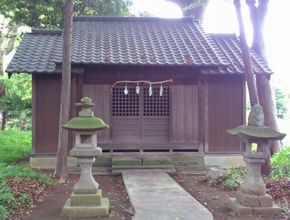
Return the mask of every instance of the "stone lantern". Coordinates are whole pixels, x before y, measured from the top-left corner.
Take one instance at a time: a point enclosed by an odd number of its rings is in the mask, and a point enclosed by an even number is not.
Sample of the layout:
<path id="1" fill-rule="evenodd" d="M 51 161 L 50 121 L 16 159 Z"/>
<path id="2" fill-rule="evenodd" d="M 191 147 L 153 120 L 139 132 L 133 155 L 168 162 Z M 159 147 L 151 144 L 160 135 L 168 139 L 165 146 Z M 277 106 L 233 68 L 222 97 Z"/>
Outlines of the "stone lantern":
<path id="1" fill-rule="evenodd" d="M 81 98 L 81 103 L 76 103 L 77 106 L 81 106 L 82 110 L 79 112 L 79 116 L 71 119 L 68 123 L 63 126 L 63 128 L 75 131 L 75 147 L 70 151 L 70 155 L 77 158 L 81 171 L 80 177 L 78 181 L 74 186 L 71 196 L 64 205 L 61 216 L 66 217 L 84 217 L 107 216 L 109 215 L 109 200 L 106 198 L 102 198 L 102 192 L 99 188 L 98 184 L 94 179 L 92 173 L 92 166 L 95 160 L 95 157 L 102 154 L 102 149 L 97 146 L 97 131 L 108 128 L 102 119 L 95 117 L 91 109 L 94 105 L 91 99 L 87 97 Z"/>
<path id="2" fill-rule="evenodd" d="M 282 140 L 285 136 L 285 134 L 277 132 L 269 127 L 264 126 L 264 115 L 261 106 L 255 105 L 252 109 L 249 116 L 248 125 L 239 126 L 233 129 L 229 129 L 228 132 L 232 135 L 239 137 L 241 139 L 243 150 L 243 156 L 248 168 L 248 173 L 245 179 L 242 183 L 239 190 L 236 194 L 236 198 L 231 198 L 228 204 L 229 208 L 234 212 L 235 216 L 241 216 L 241 217 L 262 215 L 269 216 L 278 215 L 281 211 L 281 209 L 273 204 L 272 197 L 266 193 L 266 187 L 261 174 L 261 167 L 265 160 L 264 152 L 268 150 L 270 140 Z M 257 144 L 257 151 L 252 150 L 252 144 Z"/>

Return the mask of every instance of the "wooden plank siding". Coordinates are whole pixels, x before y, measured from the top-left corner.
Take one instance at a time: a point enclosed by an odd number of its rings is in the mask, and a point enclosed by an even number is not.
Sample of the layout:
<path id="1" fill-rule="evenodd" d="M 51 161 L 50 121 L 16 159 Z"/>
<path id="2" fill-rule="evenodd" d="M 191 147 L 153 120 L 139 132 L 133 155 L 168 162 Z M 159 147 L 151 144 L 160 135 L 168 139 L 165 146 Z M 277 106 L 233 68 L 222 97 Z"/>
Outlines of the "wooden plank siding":
<path id="1" fill-rule="evenodd" d="M 161 143 L 168 144 L 169 131 L 169 127 L 168 118 L 166 117 L 161 117 L 157 118 L 153 117 L 146 117 L 144 118 L 143 119 L 143 124 L 142 128 L 143 132 L 142 135 L 142 142 L 145 143 Z"/>
<path id="2" fill-rule="evenodd" d="M 93 108 L 95 116 L 103 119 L 105 123 L 107 123 L 110 127 L 111 123 L 111 109 L 110 105 L 111 95 L 111 86 L 109 85 L 89 85 L 85 84 L 84 86 L 83 84 L 83 96 L 87 96 L 91 98 L 95 104 L 94 108 Z M 106 143 L 110 142 L 111 138 L 110 129 L 104 129 L 106 130 L 99 131 L 98 134 L 98 142 L 101 143 Z"/>
<path id="3" fill-rule="evenodd" d="M 90 96 L 95 99 L 93 87 L 102 87 L 104 84 L 111 85 L 119 80 L 145 80 L 158 81 L 172 78 L 174 82 L 169 84 L 170 95 L 169 108 L 177 107 L 176 111 L 170 110 L 170 117 L 150 117 L 143 115 L 143 88 L 139 98 L 139 105 L 140 113 L 138 117 L 111 117 L 110 122 L 110 140 L 101 139 L 101 142 L 108 143 L 108 149 L 150 149 L 168 149 L 172 150 L 177 149 L 198 150 L 199 134 L 201 125 L 198 112 L 200 111 L 198 100 L 199 91 L 199 87 L 198 73 L 197 69 L 181 67 L 162 67 L 140 66 L 101 66 L 95 67 L 91 66 L 85 70 L 83 90 L 84 94 Z M 112 102 L 110 108 L 106 110 L 111 114 L 112 110 Z M 108 100 L 112 100 L 111 96 Z M 96 109 L 96 112 L 101 111 Z"/>
<path id="4" fill-rule="evenodd" d="M 32 155 L 44 155 L 55 154 L 57 150 L 58 139 L 59 121 L 60 96 L 61 92 L 61 75 L 51 74 L 32 74 L 32 94 L 33 98 L 32 105 L 32 146 Z M 70 118 L 76 116 L 77 112 L 75 109 L 74 103 L 78 101 L 79 97 L 78 82 L 79 75 L 72 75 L 71 92 Z M 73 147 L 74 141 L 74 137 L 73 132 L 69 132 L 69 149 Z"/>
<path id="5" fill-rule="evenodd" d="M 72 80 L 71 117 L 77 115 L 79 108 L 75 109 L 73 103 L 79 102 L 81 97 L 88 96 L 93 99 L 95 116 L 102 118 L 111 128 L 98 132 L 98 143 L 104 144 L 106 150 L 121 150 L 152 151 L 156 150 L 177 151 L 199 151 L 199 153 L 240 153 L 240 142 L 226 133 L 226 129 L 234 127 L 243 123 L 245 115 L 245 105 L 244 82 L 243 78 L 239 76 L 224 76 L 202 75 L 193 68 L 182 68 L 126 66 L 115 67 L 111 66 L 107 68 L 103 66 L 95 67 L 91 66 L 85 70 L 84 74 L 72 74 Z M 33 155 L 55 154 L 57 149 L 58 123 L 60 98 L 61 76 L 54 74 L 33 74 L 33 149 Z M 148 80 L 155 81 L 164 80 L 173 78 L 173 82 L 163 86 L 169 89 L 169 115 L 155 114 L 164 104 L 158 107 L 159 85 L 154 92 L 158 96 L 145 100 L 144 93 L 148 90 L 147 85 L 140 88 L 142 92 L 138 95 L 139 113 L 136 117 L 132 115 L 128 117 L 124 116 L 112 115 L 112 84 L 119 80 Z M 70 135 L 70 148 L 73 144 L 73 135 Z M 123 95 L 123 84 L 122 89 L 118 92 Z M 136 86 L 132 84 L 134 90 Z M 148 110 L 144 110 L 146 105 Z"/>
<path id="6" fill-rule="evenodd" d="M 56 152 L 58 139 L 59 115 L 61 80 L 61 76 L 52 74 L 33 74 L 32 80 L 33 100 L 33 106 L 32 110 L 33 116 L 33 126 L 32 130 L 33 136 L 33 155 L 42 154 L 55 154 Z"/>
<path id="7" fill-rule="evenodd" d="M 199 107 L 198 106 L 198 85 L 186 85 L 188 86 L 180 85 L 170 85 L 171 103 L 171 126 L 170 141 L 171 143 L 192 144 L 198 144 L 199 135 L 199 120 L 198 111 Z"/>
<path id="8" fill-rule="evenodd" d="M 159 81 L 164 80 L 173 79 L 173 83 L 169 85 L 196 85 L 198 82 L 199 70 L 191 67 L 178 67 L 174 66 L 170 67 L 166 66 L 148 66 L 122 65 L 100 65 L 98 66 L 90 66 L 85 69 L 84 78 L 84 84 L 89 85 L 99 84 L 100 85 L 111 85 L 117 81 L 126 80 L 144 80 Z"/>
<path id="9" fill-rule="evenodd" d="M 244 100 L 244 87 L 242 77 L 231 77 L 227 77 L 209 76 L 208 79 L 208 136 L 209 136 L 207 153 L 240 153 L 240 143 L 237 137 L 233 137 L 226 132 L 227 129 L 235 127 L 239 125 L 243 124 L 244 118 L 245 105 Z"/>

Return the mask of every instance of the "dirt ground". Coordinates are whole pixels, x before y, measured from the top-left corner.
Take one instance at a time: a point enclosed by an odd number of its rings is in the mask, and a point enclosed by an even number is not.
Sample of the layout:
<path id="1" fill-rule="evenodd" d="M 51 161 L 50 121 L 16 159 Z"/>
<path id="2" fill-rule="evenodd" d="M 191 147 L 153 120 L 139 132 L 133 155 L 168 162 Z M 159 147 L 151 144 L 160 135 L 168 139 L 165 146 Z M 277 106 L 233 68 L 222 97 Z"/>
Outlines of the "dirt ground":
<path id="1" fill-rule="evenodd" d="M 215 220 L 227 220 L 229 211 L 226 207 L 226 204 L 229 198 L 234 196 L 235 193 L 232 191 L 223 191 L 214 187 L 212 187 L 204 183 L 202 180 L 204 180 L 204 176 L 182 175 L 177 175 L 172 177 L 188 192 L 203 205 L 210 211 L 212 212 L 214 219 Z"/>
<path id="2" fill-rule="evenodd" d="M 46 192 L 46 197 L 42 203 L 37 204 L 29 210 L 22 210 L 21 212 L 14 215 L 9 218 L 11 220 L 63 220 L 67 219 L 59 217 L 61 209 L 66 201 L 69 197 L 71 193 L 73 185 L 75 184 L 79 176 L 70 176 L 66 184 L 56 184 L 48 189 Z M 122 220 L 131 220 L 132 209 L 121 176 L 114 176 L 100 175 L 95 177 L 96 181 L 98 182 L 103 192 L 103 197 L 109 197 L 111 205 L 110 210 L 110 218 L 99 218 L 99 219 Z M 85 218 L 88 220 L 93 219 L 95 220 L 97 218 Z"/>
<path id="3" fill-rule="evenodd" d="M 210 211 L 212 212 L 214 220 L 226 220 L 233 219 L 238 220 L 239 218 L 232 218 L 230 211 L 227 207 L 227 203 L 230 197 L 235 197 L 235 191 L 231 190 L 224 191 L 224 189 L 218 187 L 212 186 L 204 181 L 205 177 L 204 176 L 184 175 L 177 175 L 173 177 L 181 186 Z M 254 218 L 252 219 L 259 220 L 290 220 L 288 214 L 281 214 L 281 216 L 272 218 L 260 217 Z M 245 218 L 241 218 L 243 220 L 249 220 L 251 219 Z"/>
<path id="4" fill-rule="evenodd" d="M 204 176 L 182 175 L 174 175 L 173 177 L 179 184 L 202 204 L 210 210 L 213 214 L 214 220 L 228 220 L 229 211 L 226 207 L 226 203 L 230 197 L 234 197 L 235 193 L 234 191 L 224 191 L 220 188 L 214 187 L 204 182 Z M 46 197 L 42 203 L 36 204 L 31 210 L 24 210 L 20 213 L 16 214 L 8 219 L 15 220 L 63 220 L 66 218 L 60 218 L 59 216 L 61 209 L 71 193 L 72 188 L 79 176 L 70 176 L 68 182 L 65 184 L 57 184 L 49 188 L 46 192 Z M 100 185 L 104 196 L 109 198 L 111 203 L 110 217 L 102 219 L 119 220 L 130 220 L 132 216 L 133 211 L 127 194 L 121 176 L 105 175 L 98 175 L 100 176 L 95 176 L 96 180 Z M 278 219 L 287 219 L 286 215 Z M 97 218 L 85 218 L 89 220 Z"/>

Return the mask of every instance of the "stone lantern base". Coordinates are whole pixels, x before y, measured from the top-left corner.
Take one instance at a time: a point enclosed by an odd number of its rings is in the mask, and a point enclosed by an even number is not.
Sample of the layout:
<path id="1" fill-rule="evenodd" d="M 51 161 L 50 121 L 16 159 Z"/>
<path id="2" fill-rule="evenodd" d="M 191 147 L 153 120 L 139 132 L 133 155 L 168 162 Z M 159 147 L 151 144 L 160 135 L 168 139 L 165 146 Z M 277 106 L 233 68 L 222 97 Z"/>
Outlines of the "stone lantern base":
<path id="1" fill-rule="evenodd" d="M 72 217 L 76 218 L 87 217 L 100 217 L 109 216 L 109 208 L 110 206 L 108 198 L 102 198 L 102 189 L 99 189 L 99 185 L 94 179 L 92 175 L 92 165 L 95 160 L 95 156 L 100 155 L 101 153 L 101 149 L 97 147 L 93 148 L 83 149 L 75 147 L 70 151 L 70 155 L 78 158 L 78 162 L 81 168 L 81 174 L 78 182 L 74 185 L 73 190 L 71 196 L 67 201 L 64 206 L 61 213 L 61 217 Z"/>
<path id="2" fill-rule="evenodd" d="M 272 197 L 266 193 L 266 189 L 265 184 L 261 175 L 261 166 L 264 162 L 264 158 L 263 153 L 259 152 L 254 153 L 244 153 L 244 160 L 248 167 L 249 171 L 247 176 L 241 185 L 240 190 L 236 194 L 236 198 L 231 198 L 228 204 L 229 209 L 233 212 L 235 216 L 241 217 L 258 216 L 267 216 L 271 217 L 279 215 L 283 211 L 279 207 L 274 205 L 273 202 Z"/>
<path id="3" fill-rule="evenodd" d="M 109 215 L 109 202 L 108 198 L 102 198 L 102 190 L 97 190 L 99 191 L 95 194 L 76 194 L 72 193 L 70 199 L 68 199 L 63 208 L 61 214 L 62 217 L 93 217 L 100 216 L 100 217 Z"/>
<path id="4" fill-rule="evenodd" d="M 258 216 L 270 216 L 268 217 L 276 216 L 280 214 L 281 214 L 281 208 L 275 205 L 270 206 L 246 206 L 241 203 L 238 199 L 239 198 L 230 198 L 229 202 L 228 203 L 228 208 L 233 212 L 235 216 L 241 217 Z M 253 201 L 257 201 L 256 198 L 255 200 L 251 200 Z M 268 203 L 268 202 L 269 201 L 265 202 Z"/>

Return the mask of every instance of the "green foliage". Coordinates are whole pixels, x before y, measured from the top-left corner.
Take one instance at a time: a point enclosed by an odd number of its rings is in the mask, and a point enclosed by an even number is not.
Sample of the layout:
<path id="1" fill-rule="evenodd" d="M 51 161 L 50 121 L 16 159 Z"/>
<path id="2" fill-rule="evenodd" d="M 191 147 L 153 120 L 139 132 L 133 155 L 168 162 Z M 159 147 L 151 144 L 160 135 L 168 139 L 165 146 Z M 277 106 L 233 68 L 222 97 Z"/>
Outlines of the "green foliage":
<path id="1" fill-rule="evenodd" d="M 287 111 L 287 101 L 286 92 L 285 92 L 279 88 L 276 88 L 275 92 L 276 100 L 276 107 L 278 115 L 278 116 L 283 118 L 284 115 Z"/>
<path id="2" fill-rule="evenodd" d="M 7 213 L 6 208 L 1 205 L 0 206 L 0 220 L 3 220 L 7 218 Z"/>
<path id="3" fill-rule="evenodd" d="M 33 202 L 30 197 L 26 194 L 21 194 L 18 199 L 18 202 L 26 204 L 30 206 L 31 206 Z"/>
<path id="4" fill-rule="evenodd" d="M 272 168 L 270 176 L 273 179 L 286 178 L 290 178 L 290 168 L 289 170 L 290 164 L 290 147 L 283 147 L 285 148 L 275 154 L 271 159 Z"/>
<path id="5" fill-rule="evenodd" d="M 271 161 L 272 165 L 281 165 L 279 164 L 285 165 L 283 164 L 287 165 L 287 163 L 290 167 L 290 147 L 288 146 L 286 147 L 285 147 L 280 151 L 273 155 L 273 158 L 272 156 Z"/>
<path id="6" fill-rule="evenodd" d="M 233 190 L 237 188 L 238 186 L 237 182 L 233 179 L 229 178 L 227 178 L 224 183 L 224 187 L 230 190 Z"/>
<path id="7" fill-rule="evenodd" d="M 229 175 L 228 175 L 227 179 L 223 182 L 223 186 L 227 189 L 232 190 L 237 189 L 242 181 L 243 181 L 247 174 L 248 170 L 246 167 L 232 167 L 227 170 Z"/>
<path id="8" fill-rule="evenodd" d="M 290 174 L 289 165 L 274 165 L 276 166 L 272 166 L 270 176 L 271 179 L 276 179 L 289 178 L 290 180 Z"/>
<path id="9" fill-rule="evenodd" d="M 9 211 L 14 209 L 17 208 L 17 204 L 15 204 L 15 200 L 13 195 L 10 191 L 9 187 L 8 186 L 5 178 L 1 178 L 0 181 L 0 205 L 1 203 L 4 207 L 6 212 L 6 216 L 9 212 Z"/>
<path id="10" fill-rule="evenodd" d="M 10 130 L 6 131 L 0 131 L 0 162 L 5 163 L 13 163 L 18 161 L 24 158 L 29 156 L 31 153 L 31 146 L 32 148 L 31 139 L 31 131 L 23 131 Z"/>
<path id="11" fill-rule="evenodd" d="M 183 11 L 187 11 L 198 8 L 202 7 L 206 7 L 207 3 L 208 5 L 209 0 L 193 0 L 195 1 L 191 1 L 193 2 L 187 5 L 187 6 L 183 8 Z"/>
<path id="12" fill-rule="evenodd" d="M 7 75 L 0 77 L 0 79 L 5 86 L 6 90 L 6 95 L 0 99 L 0 110 L 7 112 L 7 124 L 8 128 L 12 128 L 24 130 L 31 129 L 32 125 L 31 126 L 32 106 L 32 89 L 31 85 L 32 83 L 32 79 L 31 75 L 25 74 L 13 74 L 10 79 L 7 76 Z"/>
<path id="13" fill-rule="evenodd" d="M 65 0 L 34 0 L 30 1 L 22 0 L 2 0 L 0 7 L 0 14 L 2 14 L 9 19 L 14 23 L 22 25 L 26 25 L 31 27 L 44 28 L 51 28 L 60 27 L 62 22 L 62 11 L 64 4 Z M 129 7 L 132 3 L 132 0 L 109 0 L 111 1 L 103 0 L 74 0 L 74 15 L 84 15 L 107 16 L 124 16 L 129 15 Z"/>

